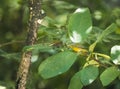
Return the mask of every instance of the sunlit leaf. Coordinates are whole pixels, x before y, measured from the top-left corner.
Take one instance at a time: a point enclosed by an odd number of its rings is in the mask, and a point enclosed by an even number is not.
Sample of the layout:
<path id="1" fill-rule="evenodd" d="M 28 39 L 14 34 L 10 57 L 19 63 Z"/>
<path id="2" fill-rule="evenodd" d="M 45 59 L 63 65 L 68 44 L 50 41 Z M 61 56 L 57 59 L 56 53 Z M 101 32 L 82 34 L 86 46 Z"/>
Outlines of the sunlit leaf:
<path id="1" fill-rule="evenodd" d="M 75 45 L 70 45 L 69 47 L 74 51 L 80 54 L 81 55 L 82 55 L 86 56 L 88 53 L 89 52 L 85 49 L 80 47 L 78 47 Z"/>
<path id="2" fill-rule="evenodd" d="M 80 80 L 80 72 L 77 72 L 71 79 L 68 89 L 82 89 L 83 85 Z"/>
<path id="3" fill-rule="evenodd" d="M 107 54 L 97 53 L 92 53 L 96 56 L 99 56 L 104 58 L 105 59 L 110 60 L 111 59 L 110 56 L 106 55 Z"/>
<path id="4" fill-rule="evenodd" d="M 97 43 L 97 41 L 94 42 L 94 43 L 89 46 L 89 51 L 92 52 L 93 52 L 95 47 Z"/>
<path id="5" fill-rule="evenodd" d="M 72 42 L 77 43 L 81 42 L 86 39 L 89 33 L 91 32 L 92 28 L 92 24 L 91 17 L 89 9 L 85 8 L 84 9 L 80 8 L 78 8 L 70 17 L 68 21 L 68 29 L 70 38 Z"/>
<path id="6" fill-rule="evenodd" d="M 46 60 L 41 63 L 38 70 L 40 75 L 44 78 L 46 79 L 49 78 L 53 77 L 57 75 L 59 75 L 67 71 L 72 65 L 75 61 L 77 57 L 77 54 L 69 51 L 63 51 L 65 52 L 61 52 L 57 54 L 47 58 Z"/>
<path id="7" fill-rule="evenodd" d="M 4 86 L 1 86 L 0 84 L 0 89 L 8 89 Z"/>
<path id="8" fill-rule="evenodd" d="M 86 62 L 84 66 L 85 67 L 91 65 L 95 65 L 97 67 L 100 65 L 97 61 L 93 60 L 89 60 L 91 61 Z"/>
<path id="9" fill-rule="evenodd" d="M 94 66 L 88 66 L 84 68 L 80 71 L 80 78 L 83 85 L 88 85 L 92 83 L 97 77 L 99 74 L 98 67 Z"/>
<path id="10" fill-rule="evenodd" d="M 111 55 L 113 63 L 118 64 L 116 65 L 120 65 L 120 45 L 116 45 L 112 47 L 111 50 Z"/>
<path id="11" fill-rule="evenodd" d="M 100 76 L 100 79 L 103 85 L 104 86 L 105 86 L 109 85 L 112 81 L 116 79 L 116 76 L 117 78 L 120 73 L 120 70 L 118 68 L 114 67 L 109 67 L 111 68 L 107 68 Z"/>

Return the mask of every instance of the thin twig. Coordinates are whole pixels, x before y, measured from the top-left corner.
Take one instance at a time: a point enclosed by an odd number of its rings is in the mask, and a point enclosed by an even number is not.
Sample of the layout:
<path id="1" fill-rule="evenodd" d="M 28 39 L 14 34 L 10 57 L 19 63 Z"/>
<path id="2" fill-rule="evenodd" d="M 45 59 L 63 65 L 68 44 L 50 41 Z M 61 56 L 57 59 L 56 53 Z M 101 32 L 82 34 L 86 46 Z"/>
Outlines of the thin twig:
<path id="1" fill-rule="evenodd" d="M 9 45 L 16 43 L 24 43 L 24 41 L 12 41 L 10 42 L 5 43 L 1 44 L 0 43 L 0 47 L 6 46 Z"/>

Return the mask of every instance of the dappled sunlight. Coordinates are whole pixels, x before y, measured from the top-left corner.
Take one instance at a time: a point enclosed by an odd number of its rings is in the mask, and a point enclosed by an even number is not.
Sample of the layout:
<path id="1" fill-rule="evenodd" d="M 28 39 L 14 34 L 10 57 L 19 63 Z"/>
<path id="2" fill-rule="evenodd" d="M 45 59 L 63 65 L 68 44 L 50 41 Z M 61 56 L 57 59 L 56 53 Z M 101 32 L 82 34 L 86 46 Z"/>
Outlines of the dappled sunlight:
<path id="1" fill-rule="evenodd" d="M 118 45 L 114 46 L 111 48 L 111 54 L 115 54 L 118 50 L 120 53 L 120 46 Z"/>
<path id="2" fill-rule="evenodd" d="M 82 12 L 80 13 L 82 13 L 86 11 L 86 8 L 78 8 L 74 13 Z"/>
<path id="3" fill-rule="evenodd" d="M 79 43 L 82 39 L 83 38 L 79 35 L 81 34 L 79 34 L 75 31 L 73 31 L 72 36 L 70 36 L 71 41 L 74 43 Z"/>
<path id="4" fill-rule="evenodd" d="M 86 30 L 86 34 L 89 34 L 92 30 L 92 26 L 91 26 Z"/>

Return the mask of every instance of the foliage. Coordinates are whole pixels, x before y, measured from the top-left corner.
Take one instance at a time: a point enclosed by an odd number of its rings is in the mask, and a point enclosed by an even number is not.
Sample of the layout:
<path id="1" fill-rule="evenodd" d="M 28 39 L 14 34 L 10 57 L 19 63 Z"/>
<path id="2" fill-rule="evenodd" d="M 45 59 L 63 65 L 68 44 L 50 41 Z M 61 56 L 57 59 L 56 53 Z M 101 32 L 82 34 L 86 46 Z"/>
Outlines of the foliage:
<path id="1" fill-rule="evenodd" d="M 112 24 L 108 27 L 100 34 L 98 36 L 95 42 L 88 47 L 89 49 L 80 48 L 80 44 L 81 45 L 83 45 L 89 36 L 89 35 L 92 31 L 91 17 L 91 16 L 88 9 L 82 9 L 78 8 L 68 19 L 67 27 L 68 33 L 70 39 L 66 41 L 66 45 L 61 48 L 63 51 L 63 52 L 57 54 L 50 57 L 40 64 L 38 71 L 41 76 L 46 79 L 46 78 L 50 78 L 60 74 L 66 72 L 66 68 L 67 66 L 67 70 L 70 68 L 71 64 L 71 60 L 73 60 L 75 59 L 70 56 L 71 53 L 66 54 L 65 50 L 70 50 L 70 51 L 74 50 L 78 56 L 85 56 L 86 58 L 86 60 L 85 65 L 87 62 L 90 64 L 81 66 L 82 67 L 82 71 L 81 69 L 79 74 L 78 72 L 75 76 L 74 75 L 69 86 L 70 89 L 75 88 L 73 89 L 78 89 L 78 87 L 82 89 L 82 87 L 90 84 L 98 77 L 99 73 L 98 67 L 100 67 L 104 65 L 107 67 L 111 66 L 115 66 L 114 62 L 113 64 L 112 62 L 112 58 L 108 55 L 94 52 L 94 50 L 98 43 L 102 42 L 105 38 L 113 32 L 114 32 L 118 29 L 116 25 L 117 24 Z M 106 69 L 100 76 L 100 79 L 103 85 L 104 86 L 109 85 L 115 78 L 119 76 L 120 73 L 119 68 L 115 67 L 114 67 Z M 73 83 L 78 81 L 75 81 L 77 75 L 78 80 L 80 85 L 76 85 Z M 89 61 L 93 60 L 96 61 L 97 64 L 92 64 L 94 63 Z M 66 35 L 65 37 L 61 39 L 68 39 Z M 67 47 L 66 48 L 68 47 L 68 49 L 62 49 L 63 48 Z M 111 74 L 113 72 L 116 74 Z M 110 79 L 105 79 L 108 77 Z M 67 62 L 63 62 L 66 61 L 67 59 Z M 57 39 L 60 40 L 60 39 L 61 38 Z M 70 46 L 71 50 L 69 48 Z M 63 56 L 66 55 L 66 57 Z M 120 58 L 116 59 L 119 60 L 119 59 Z M 104 60 L 105 62 L 105 63 L 103 62 Z M 71 43 L 70 41 L 71 39 Z M 63 41 L 62 43 L 64 43 Z M 77 46 L 76 45 L 77 42 Z M 72 44 L 72 48 L 71 46 Z M 79 47 L 77 47 L 78 45 Z M 76 46 L 76 50 L 75 48 Z M 119 56 L 118 54 L 117 56 Z M 79 60 L 81 60 L 80 58 Z M 84 50 L 86 51 L 83 51 Z M 73 62 L 72 63 L 73 65 Z M 52 68 L 54 69 L 51 69 Z"/>
<path id="2" fill-rule="evenodd" d="M 39 75 L 40 73 L 42 77 L 46 79 L 49 78 L 50 78 L 63 73 L 67 71 L 75 61 L 77 56 L 76 54 L 68 51 L 63 51 L 65 52 L 62 52 L 51 57 L 50 57 L 43 62 L 42 63 L 39 68 L 38 71 L 39 69 Z"/>
<path id="3" fill-rule="evenodd" d="M 38 30 L 38 35 L 37 44 L 32 46 L 25 46 L 24 48 L 23 44 L 25 37 L 25 32 L 28 15 L 27 6 L 27 2 L 18 0 L 11 1 L 11 0 L 5 1 L 7 0 L 0 0 L 0 30 L 1 28 L 0 35 L 0 60 L 1 58 L 0 67 L 0 87 L 4 86 L 11 89 L 14 89 L 15 81 L 15 77 L 21 53 L 21 52 L 32 51 L 31 66 L 30 76 L 28 76 L 28 89 L 56 89 L 54 88 L 61 89 L 97 89 L 95 88 L 104 89 L 119 89 L 120 85 L 120 67 L 119 69 L 120 63 L 120 9 L 118 4 L 119 0 L 116 3 L 111 1 L 108 2 L 100 0 L 96 1 L 96 0 L 91 1 L 87 0 L 80 0 L 82 1 L 74 0 L 76 1 L 70 0 L 43 0 L 43 8 L 47 15 L 44 19 L 41 26 Z M 6 44 L 3 42 L 8 42 L 11 41 L 11 42 Z"/>

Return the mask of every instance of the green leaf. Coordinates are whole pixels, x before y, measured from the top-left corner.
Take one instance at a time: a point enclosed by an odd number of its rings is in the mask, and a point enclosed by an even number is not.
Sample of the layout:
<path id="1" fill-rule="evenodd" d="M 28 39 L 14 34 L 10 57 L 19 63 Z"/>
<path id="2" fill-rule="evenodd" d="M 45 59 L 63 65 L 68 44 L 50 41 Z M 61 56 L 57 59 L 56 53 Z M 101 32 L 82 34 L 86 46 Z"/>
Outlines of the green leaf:
<path id="1" fill-rule="evenodd" d="M 120 65 L 120 45 L 116 45 L 112 47 L 111 50 L 111 57 L 114 64 Z"/>
<path id="2" fill-rule="evenodd" d="M 83 84 L 84 85 L 88 85 L 92 83 L 97 77 L 99 74 L 98 67 L 94 66 L 88 66 L 86 67 L 80 71 L 80 77 L 81 81 Z"/>
<path id="3" fill-rule="evenodd" d="M 48 44 L 35 44 L 37 45 L 30 46 L 26 46 L 23 48 L 23 52 L 35 50 L 35 49 L 41 51 L 49 50 L 53 48 Z"/>
<path id="4" fill-rule="evenodd" d="M 100 42 L 102 40 L 108 35 L 113 32 L 117 29 L 117 25 L 113 23 L 114 24 L 112 24 L 103 31 L 101 35 L 97 38 L 97 42 Z"/>
<path id="5" fill-rule="evenodd" d="M 105 59 L 110 60 L 111 58 L 111 57 L 105 54 L 99 53 L 91 53 L 97 56 L 103 57 Z"/>
<path id="6" fill-rule="evenodd" d="M 97 43 L 97 41 L 94 42 L 94 43 L 89 46 L 89 51 L 92 52 L 93 52 L 95 47 Z"/>
<path id="7" fill-rule="evenodd" d="M 109 85 L 112 81 L 116 79 L 116 77 L 118 77 L 120 73 L 120 70 L 118 68 L 114 67 L 109 67 L 111 68 L 107 68 L 100 76 L 100 79 L 103 85 L 104 86 L 105 86 Z"/>
<path id="8" fill-rule="evenodd" d="M 98 42 L 102 41 L 106 36 L 113 32 L 117 29 L 117 25 L 113 23 L 114 24 L 112 24 L 104 30 L 100 36 L 99 35 L 97 39 L 91 46 L 90 44 L 89 51 L 92 52 L 93 52 L 95 47 L 96 46 Z"/>
<path id="9" fill-rule="evenodd" d="M 0 49 L 0 56 L 5 58 L 8 59 L 15 59 L 19 60 L 20 58 L 21 53 L 8 53 Z"/>
<path id="10" fill-rule="evenodd" d="M 83 8 L 85 9 L 78 8 L 70 17 L 68 21 L 68 29 L 70 38 L 72 42 L 77 43 L 84 41 L 88 36 L 89 32 L 90 33 L 92 29 L 92 24 L 90 12 L 88 8 Z"/>
<path id="11" fill-rule="evenodd" d="M 63 51 L 65 52 L 61 52 L 57 54 L 47 58 L 46 60 L 41 63 L 38 69 L 39 74 L 44 78 L 46 79 L 49 78 L 59 75 L 65 72 L 70 68 L 77 58 L 77 54 L 69 51 Z"/>
<path id="12" fill-rule="evenodd" d="M 80 80 L 80 72 L 77 72 L 71 79 L 68 89 L 82 89 L 83 85 Z"/>
<path id="13" fill-rule="evenodd" d="M 58 10 L 63 9 L 75 9 L 76 7 L 76 6 L 70 3 L 63 1 L 59 0 L 55 0 L 53 3 L 53 4 Z"/>

